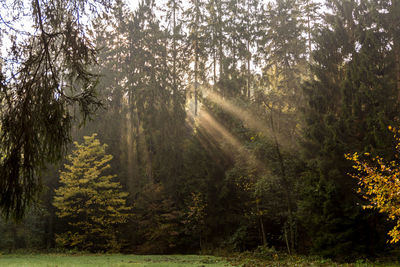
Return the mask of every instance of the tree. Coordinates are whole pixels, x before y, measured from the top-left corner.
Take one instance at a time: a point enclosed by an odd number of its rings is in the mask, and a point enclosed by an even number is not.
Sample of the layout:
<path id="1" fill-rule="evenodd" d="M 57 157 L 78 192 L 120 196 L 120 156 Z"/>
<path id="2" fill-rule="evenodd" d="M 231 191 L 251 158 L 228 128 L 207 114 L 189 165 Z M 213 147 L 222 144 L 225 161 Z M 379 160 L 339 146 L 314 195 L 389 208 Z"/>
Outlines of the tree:
<path id="1" fill-rule="evenodd" d="M 124 187 L 127 183 L 127 165 L 125 159 L 126 138 L 124 128 L 127 115 L 127 109 L 124 97 L 127 91 L 125 84 L 127 78 L 126 65 L 128 54 L 128 47 L 129 43 L 125 42 L 128 32 L 126 28 L 127 23 L 131 16 L 131 11 L 121 0 L 117 0 L 109 13 L 103 14 L 96 19 L 93 24 L 93 37 L 95 45 L 99 50 L 95 57 L 97 63 L 94 67 L 94 72 L 101 74 L 97 88 L 98 96 L 102 101 L 104 109 L 96 114 L 86 125 L 74 133 L 72 137 L 75 140 L 86 135 L 90 135 L 94 132 L 98 133 L 98 138 L 108 145 L 107 150 L 109 154 L 113 155 L 113 163 L 110 171 L 118 176 L 119 180 Z"/>
<path id="2" fill-rule="evenodd" d="M 398 160 L 398 156 L 400 152 L 400 130 L 398 130 L 389 126 L 389 129 L 394 133 L 397 143 L 395 148 L 397 153 L 396 160 L 388 161 L 379 156 L 371 157 L 369 161 L 361 159 L 360 155 L 356 152 L 353 154 L 346 154 L 345 157 L 354 163 L 353 168 L 358 172 L 350 175 L 358 180 L 359 187 L 358 192 L 363 194 L 366 199 L 370 202 L 370 205 L 365 205 L 364 208 L 376 208 L 382 213 L 386 213 L 390 219 L 396 221 L 395 227 L 387 233 L 393 238 L 389 241 L 392 243 L 397 243 L 400 239 L 400 185 L 400 164 Z M 365 157 L 371 156 L 367 151 L 364 155 Z"/>
<path id="3" fill-rule="evenodd" d="M 113 181 L 116 175 L 106 175 L 104 174 L 110 167 L 112 156 L 105 153 L 106 145 L 101 145 L 95 134 L 91 136 L 85 136 L 83 144 L 74 143 L 76 149 L 67 158 L 71 164 L 64 164 L 66 170 L 60 172 L 60 181 L 62 185 L 56 191 L 53 204 L 58 210 L 57 217 L 66 219 L 70 229 L 67 231 L 57 236 L 57 242 L 65 246 L 77 248 L 83 250 L 99 251 L 100 250 L 118 250 L 120 247 L 120 243 L 117 239 L 117 226 L 127 221 L 129 208 L 126 205 L 126 200 L 128 193 L 122 192 L 120 182 Z"/>
<path id="4" fill-rule="evenodd" d="M 129 46 L 129 63 L 126 70 L 129 75 L 127 82 L 127 91 L 129 115 L 128 135 L 131 139 L 132 161 L 128 159 L 128 165 L 136 168 L 131 168 L 132 173 L 131 177 L 140 172 L 144 173 L 140 178 L 141 182 L 164 182 L 169 183 L 178 177 L 181 166 L 181 154 L 179 150 L 182 144 L 182 135 L 185 131 L 185 100 L 183 88 L 181 84 L 184 76 L 179 74 L 182 70 L 184 61 L 176 60 L 174 73 L 174 63 L 169 61 L 173 58 L 174 52 L 170 50 L 169 40 L 173 42 L 170 35 L 166 29 L 161 28 L 160 20 L 157 18 L 155 1 L 141 1 L 138 8 L 134 13 L 132 20 L 128 22 L 129 32 L 128 38 Z M 143 179 L 144 175 L 147 179 Z"/>
<path id="5" fill-rule="evenodd" d="M 49 1 L 45 0 L 30 1 L 31 5 L 28 9 L 23 1 L 16 1 L 10 9 L 8 1 L 1 1 L 2 7 L 0 15 L 2 19 L 1 27 L 2 39 L 8 39 L 11 44 L 7 55 L 3 57 L 0 76 L 0 125 L 1 129 L 0 140 L 0 151 L 2 155 L 0 162 L 0 210 L 7 216 L 22 217 L 25 209 L 41 189 L 40 174 L 47 162 L 55 162 L 60 160 L 70 141 L 70 130 L 74 115 L 71 107 L 79 106 L 84 119 L 100 105 L 95 93 L 96 76 L 88 71 L 88 66 L 94 62 L 93 57 L 95 50 L 86 34 L 86 23 L 82 23 L 82 15 L 90 17 L 89 10 L 94 13 L 97 9 L 107 6 L 108 0 Z M 33 31 L 19 31 L 18 18 L 21 23 L 27 18 L 20 18 L 29 9 Z"/>
<path id="6" fill-rule="evenodd" d="M 299 121 L 299 108 L 302 96 L 299 84 L 304 80 L 304 71 L 307 65 L 306 54 L 305 24 L 301 17 L 300 3 L 296 0 L 278 0 L 267 4 L 265 15 L 264 37 L 259 40 L 259 53 L 260 59 L 263 63 L 263 74 L 259 85 L 254 94 L 256 101 L 263 111 L 270 132 L 269 137 L 273 142 L 274 151 L 279 168 L 277 175 L 280 179 L 279 183 L 285 199 L 287 212 L 287 217 L 283 231 L 287 242 L 288 253 L 294 252 L 296 239 L 296 224 L 294 215 L 295 211 L 294 194 L 292 189 L 297 175 L 290 176 L 290 173 L 285 151 L 291 151 L 291 156 L 296 155 L 298 135 Z"/>
<path id="7" fill-rule="evenodd" d="M 187 204 L 186 219 L 185 223 L 191 234 L 196 235 L 199 240 L 199 245 L 200 249 L 203 249 L 202 238 L 203 232 L 205 229 L 205 219 L 206 215 L 205 211 L 207 204 L 204 199 L 204 198 L 201 192 L 196 193 L 192 192 L 189 203 Z"/>
<path id="8" fill-rule="evenodd" d="M 397 101 L 396 76 L 392 67 L 394 63 L 390 43 L 381 27 L 377 25 L 373 6 L 376 1 L 365 1 L 360 6 L 357 1 L 330 1 L 331 13 L 325 13 L 324 24 L 315 35 L 316 48 L 312 55 L 313 61 L 311 67 L 312 79 L 303 85 L 306 102 L 303 111 L 304 120 L 303 131 L 302 152 L 307 168 L 301 177 L 301 197 L 298 207 L 299 220 L 309 236 L 312 250 L 327 257 L 352 257 L 366 254 L 383 248 L 384 242 L 378 232 L 383 223 L 376 212 L 362 210 L 360 206 L 360 196 L 355 194 L 356 182 L 346 175 L 352 167 L 342 156 L 350 151 L 370 151 L 376 153 L 386 153 L 393 143 L 385 127 L 397 122 L 399 106 Z"/>
<path id="9" fill-rule="evenodd" d="M 308 60 L 312 62 L 312 57 L 311 59 L 312 54 L 313 38 L 312 36 L 315 31 L 320 27 L 320 20 L 321 18 L 319 13 L 320 3 L 317 3 L 312 0 L 300 0 L 300 11 L 302 14 L 302 20 L 304 24 L 305 28 L 305 32 L 307 36 L 306 40 L 308 49 L 307 50 L 308 56 Z"/>
<path id="10" fill-rule="evenodd" d="M 204 1 L 200 0 L 190 0 L 188 8 L 184 11 L 184 16 L 187 20 L 187 26 L 189 30 L 188 40 L 190 49 L 192 53 L 193 59 L 192 59 L 194 66 L 193 72 L 194 80 L 193 78 L 194 88 L 194 115 L 197 116 L 198 114 L 198 105 L 199 87 L 201 78 L 204 74 L 204 65 L 205 51 L 204 42 L 205 38 L 204 33 L 204 16 L 203 11 Z"/>
<path id="11" fill-rule="evenodd" d="M 173 252 L 178 246 L 181 250 L 183 248 L 180 243 L 183 242 L 184 238 L 182 238 L 183 227 L 182 222 L 183 213 L 176 205 L 171 195 L 166 192 L 162 183 L 150 183 L 143 187 L 135 202 L 135 217 L 138 228 L 139 237 L 135 241 L 139 243 L 136 248 L 139 253 L 153 253 L 160 254 Z"/>

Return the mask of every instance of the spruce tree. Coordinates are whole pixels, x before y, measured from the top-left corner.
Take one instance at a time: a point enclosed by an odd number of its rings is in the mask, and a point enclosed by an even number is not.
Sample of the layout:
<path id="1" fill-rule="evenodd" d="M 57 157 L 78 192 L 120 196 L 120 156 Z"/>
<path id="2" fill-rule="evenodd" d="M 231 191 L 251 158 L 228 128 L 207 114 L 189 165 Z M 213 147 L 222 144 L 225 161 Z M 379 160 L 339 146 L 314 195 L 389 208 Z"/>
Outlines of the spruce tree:
<path id="1" fill-rule="evenodd" d="M 200 82 L 204 79 L 204 62 L 206 57 L 205 52 L 205 30 L 204 19 L 205 21 L 204 8 L 205 2 L 202 0 L 190 0 L 188 8 L 184 11 L 184 16 L 187 21 L 187 26 L 189 30 L 188 39 L 189 43 L 190 51 L 192 55 L 193 69 L 191 73 L 192 77 L 194 101 L 194 115 L 197 116 L 198 114 L 198 106 L 199 88 L 201 84 Z"/>
<path id="2" fill-rule="evenodd" d="M 304 77 L 302 72 L 306 67 L 306 41 L 304 36 L 305 26 L 301 18 L 300 5 L 299 1 L 293 0 L 279 0 L 268 3 L 265 12 L 265 19 L 263 29 L 266 33 L 258 42 L 260 60 L 263 64 L 263 73 L 260 84 L 255 92 L 255 100 L 264 114 L 264 119 L 269 130 L 267 134 L 273 148 L 272 152 L 277 156 L 267 161 L 276 163 L 278 167 L 273 173 L 278 177 L 277 182 L 284 198 L 286 214 L 282 218 L 285 222 L 282 232 L 289 254 L 295 251 L 296 241 L 295 202 L 295 194 L 292 189 L 296 182 L 297 175 L 291 172 L 293 161 L 292 157 L 296 156 L 297 144 L 299 121 L 298 108 L 301 97 L 300 85 Z"/>
<path id="3" fill-rule="evenodd" d="M 68 230 L 62 233 L 57 236 L 57 242 L 64 246 L 81 250 L 98 251 L 117 251 L 121 247 L 118 238 L 117 226 L 127 221 L 129 208 L 126 205 L 126 200 L 128 193 L 121 191 L 121 185 L 115 179 L 116 175 L 107 175 L 106 173 L 110 166 L 109 162 L 112 160 L 112 156 L 106 154 L 105 150 L 108 145 L 101 145 L 95 134 L 91 136 L 85 136 L 83 145 L 75 142 L 75 150 L 67 157 L 69 164 L 64 164 L 65 170 L 60 172 L 60 180 L 61 186 L 55 190 L 55 195 L 53 204 L 57 209 L 57 215 L 60 219 L 64 219 L 68 224 Z"/>
<path id="4" fill-rule="evenodd" d="M 41 189 L 40 173 L 48 162 L 54 163 L 60 160 L 70 142 L 70 131 L 75 115 L 70 107 L 79 107 L 83 118 L 92 114 L 100 104 L 95 91 L 97 76 L 89 71 L 89 66 L 93 64 L 96 51 L 87 35 L 88 20 L 87 10 L 96 11 L 109 5 L 108 1 L 37 1 L 19 2 L 1 10 L 2 21 L 0 24 L 2 33 L 3 45 L 8 41 L 10 45 L 6 55 L 1 59 L 0 90 L 1 107 L 0 120 L 1 129 L 0 140 L 0 149 L 2 156 L 0 162 L 0 212 L 4 212 L 6 216 L 22 217 L 25 209 L 31 202 L 37 199 L 37 194 Z M 24 27 L 23 22 L 31 29 L 26 31 L 17 30 Z M 87 19 L 80 19 L 84 15 Z"/>
<path id="5" fill-rule="evenodd" d="M 348 177 L 347 173 L 351 172 L 351 166 L 344 158 L 343 154 L 351 152 L 379 151 L 390 157 L 392 141 L 386 129 L 387 125 L 392 125 L 398 115 L 397 93 L 394 73 L 390 66 L 393 61 L 388 50 L 390 42 L 372 18 L 374 1 L 365 1 L 364 5 L 358 5 L 356 1 L 335 1 L 331 3 L 332 12 L 325 15 L 325 25 L 316 36 L 317 49 L 313 54 L 313 62 L 311 70 L 315 78 L 304 85 L 307 102 L 304 112 L 305 124 L 303 129 L 304 139 L 302 152 L 308 168 L 301 177 L 302 198 L 299 204 L 299 216 L 303 225 L 308 231 L 313 251 L 324 256 L 335 257 L 346 257 L 363 255 L 384 245 L 385 240 L 377 238 L 376 230 L 379 223 L 378 217 L 371 212 L 360 209 L 363 201 L 356 193 L 355 180 Z"/>

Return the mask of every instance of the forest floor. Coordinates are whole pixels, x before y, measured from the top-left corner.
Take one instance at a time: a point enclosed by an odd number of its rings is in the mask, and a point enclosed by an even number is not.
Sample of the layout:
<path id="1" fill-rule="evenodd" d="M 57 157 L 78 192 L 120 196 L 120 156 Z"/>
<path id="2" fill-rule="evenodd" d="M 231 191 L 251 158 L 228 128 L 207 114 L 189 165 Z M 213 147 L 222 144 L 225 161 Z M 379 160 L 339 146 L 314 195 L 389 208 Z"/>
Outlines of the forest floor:
<path id="1" fill-rule="evenodd" d="M 369 266 L 390 267 L 400 266 L 400 263 L 377 262 L 359 261 L 355 263 L 350 263 L 340 264 L 327 260 L 293 256 L 284 258 L 266 259 L 254 258 L 241 255 L 226 258 L 211 256 L 187 255 L 132 255 L 110 254 L 14 254 L 0 254 L 0 267 L 96 267 L 100 266 L 109 267 L 224 267 L 230 266 L 253 267 L 258 267 L 263 266 L 267 267 L 284 266 L 290 267 L 294 266 L 301 267 L 311 266 L 320 267 L 328 267 L 332 266 L 341 267 L 365 267 Z"/>

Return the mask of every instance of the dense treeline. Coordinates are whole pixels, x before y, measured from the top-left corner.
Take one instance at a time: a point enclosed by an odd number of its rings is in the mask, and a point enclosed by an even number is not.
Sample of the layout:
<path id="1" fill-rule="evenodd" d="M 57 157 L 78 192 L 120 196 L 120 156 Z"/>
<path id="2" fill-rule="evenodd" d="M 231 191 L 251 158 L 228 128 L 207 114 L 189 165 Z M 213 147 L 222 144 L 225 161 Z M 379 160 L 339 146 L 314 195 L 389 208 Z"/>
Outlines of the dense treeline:
<path id="1" fill-rule="evenodd" d="M 356 192 L 358 182 L 349 176 L 354 171 L 344 155 L 355 151 L 376 153 L 390 160 L 395 156 L 394 140 L 387 126 L 399 124 L 400 105 L 400 1 L 368 0 L 327 1 L 323 4 L 308 0 L 194 0 L 189 1 L 169 0 L 161 5 L 158 1 L 143 0 L 133 12 L 123 1 L 117 0 L 110 11 L 97 17 L 89 34 L 98 52 L 92 72 L 100 74 L 97 91 L 105 106 L 83 127 L 74 126 L 73 137 L 79 142 L 96 132 L 100 142 L 108 145 L 106 153 L 114 156 L 107 170 L 121 186 L 121 195 L 128 193 L 126 201 L 130 217 L 121 221 L 111 242 L 84 247 L 88 250 L 106 249 L 140 253 L 185 253 L 220 249 L 242 251 L 265 245 L 292 253 L 308 253 L 343 259 L 378 255 L 387 249 L 387 231 L 394 226 L 374 210 L 364 210 L 365 199 Z M 57 208 L 57 192 L 61 192 L 60 175 L 66 174 L 64 166 L 49 166 L 42 176 L 45 187 L 37 205 L 31 208 L 20 225 L 2 221 L 0 227 L 5 237 L 0 242 L 0 249 L 34 248 L 47 249 L 57 247 L 62 233 L 73 233 L 73 227 Z M 63 242 L 66 248 L 82 248 L 73 242 Z"/>

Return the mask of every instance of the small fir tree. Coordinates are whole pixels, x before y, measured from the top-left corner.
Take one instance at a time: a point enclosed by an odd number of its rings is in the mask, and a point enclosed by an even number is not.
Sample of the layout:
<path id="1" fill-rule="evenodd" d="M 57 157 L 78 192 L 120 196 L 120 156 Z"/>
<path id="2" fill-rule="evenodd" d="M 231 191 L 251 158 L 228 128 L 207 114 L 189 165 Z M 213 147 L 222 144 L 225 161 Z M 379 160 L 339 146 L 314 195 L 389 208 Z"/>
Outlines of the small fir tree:
<path id="1" fill-rule="evenodd" d="M 120 243 L 117 239 L 117 226 L 127 221 L 129 208 L 126 205 L 126 200 L 128 193 L 121 191 L 121 186 L 119 182 L 114 181 L 115 175 L 103 175 L 110 167 L 112 156 L 105 154 L 106 144 L 101 145 L 95 134 L 91 136 L 84 136 L 84 144 L 74 143 L 76 149 L 67 158 L 70 163 L 64 165 L 66 170 L 60 172 L 60 180 L 61 186 L 55 190 L 55 195 L 53 205 L 58 209 L 57 216 L 66 220 L 69 226 L 68 230 L 57 236 L 56 241 L 61 245 L 82 250 L 99 251 L 115 251 L 120 249 Z"/>

